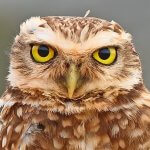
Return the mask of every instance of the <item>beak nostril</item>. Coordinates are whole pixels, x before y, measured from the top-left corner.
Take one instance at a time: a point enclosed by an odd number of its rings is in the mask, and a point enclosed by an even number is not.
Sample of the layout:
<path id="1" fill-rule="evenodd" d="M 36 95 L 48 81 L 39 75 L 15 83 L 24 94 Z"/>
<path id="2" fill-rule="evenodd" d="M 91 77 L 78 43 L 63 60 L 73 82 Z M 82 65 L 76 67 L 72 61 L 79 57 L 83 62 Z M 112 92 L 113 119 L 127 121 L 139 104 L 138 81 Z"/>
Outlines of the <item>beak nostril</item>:
<path id="1" fill-rule="evenodd" d="M 66 64 L 64 64 L 67 69 L 69 68 L 71 63 L 67 62 L 64 63 Z M 77 68 L 81 68 L 82 64 L 83 63 L 77 63 L 76 66 Z"/>
<path id="2" fill-rule="evenodd" d="M 80 63 L 76 66 L 79 68 L 81 68 L 82 64 L 83 63 Z"/>
<path id="3" fill-rule="evenodd" d="M 70 64 L 69 63 L 65 63 L 66 68 L 69 68 L 70 66 Z"/>

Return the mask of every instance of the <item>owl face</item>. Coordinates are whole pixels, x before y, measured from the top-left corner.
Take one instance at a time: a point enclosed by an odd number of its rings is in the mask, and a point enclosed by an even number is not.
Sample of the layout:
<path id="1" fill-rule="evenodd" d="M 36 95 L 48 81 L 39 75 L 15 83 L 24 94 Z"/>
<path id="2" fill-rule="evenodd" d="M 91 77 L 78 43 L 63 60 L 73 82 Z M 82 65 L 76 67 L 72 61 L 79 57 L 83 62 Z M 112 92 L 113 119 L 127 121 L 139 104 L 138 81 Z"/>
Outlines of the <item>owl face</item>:
<path id="1" fill-rule="evenodd" d="M 84 18 L 80 17 L 36 17 L 28 20 L 21 25 L 19 35 L 16 36 L 11 53 L 10 73 L 8 77 L 8 80 L 13 87 L 17 87 L 23 90 L 38 90 L 48 94 L 51 94 L 68 99 L 77 99 L 81 97 L 88 96 L 89 93 L 93 93 L 101 91 L 104 91 L 110 87 L 122 89 L 131 89 L 142 80 L 140 63 L 139 58 L 132 44 L 130 34 L 125 32 L 117 23 L 89 17 Z"/>

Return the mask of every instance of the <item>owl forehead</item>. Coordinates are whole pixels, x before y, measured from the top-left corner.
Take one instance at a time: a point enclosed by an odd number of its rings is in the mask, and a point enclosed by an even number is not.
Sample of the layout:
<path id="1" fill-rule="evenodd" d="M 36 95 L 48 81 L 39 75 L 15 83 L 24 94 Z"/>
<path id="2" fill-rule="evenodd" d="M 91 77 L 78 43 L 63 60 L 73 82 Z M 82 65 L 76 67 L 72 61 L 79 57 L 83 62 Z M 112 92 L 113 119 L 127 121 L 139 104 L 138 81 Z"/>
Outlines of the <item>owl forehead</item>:
<path id="1" fill-rule="evenodd" d="M 29 19 L 21 25 L 20 30 L 20 35 L 25 35 L 23 36 L 27 37 L 27 42 L 38 42 L 43 43 L 41 42 L 47 43 L 58 48 L 70 51 L 73 50 L 73 52 L 76 48 L 79 52 L 79 49 L 85 50 L 93 48 L 101 47 L 109 45 L 114 45 L 119 44 L 120 40 L 120 39 L 125 40 L 131 41 L 131 37 L 129 33 L 126 33 L 120 25 L 113 21 L 109 22 L 108 21 L 92 17 L 59 17 L 49 16 L 47 17 L 33 17 Z"/>

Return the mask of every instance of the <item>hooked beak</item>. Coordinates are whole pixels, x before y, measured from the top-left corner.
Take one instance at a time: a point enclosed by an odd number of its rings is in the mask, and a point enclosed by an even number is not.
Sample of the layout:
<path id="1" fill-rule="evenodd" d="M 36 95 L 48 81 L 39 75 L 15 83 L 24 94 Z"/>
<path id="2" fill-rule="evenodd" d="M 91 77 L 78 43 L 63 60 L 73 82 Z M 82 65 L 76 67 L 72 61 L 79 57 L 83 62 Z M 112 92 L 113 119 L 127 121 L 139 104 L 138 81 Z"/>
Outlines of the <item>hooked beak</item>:
<path id="1" fill-rule="evenodd" d="M 78 69 L 75 64 L 70 64 L 68 71 L 66 75 L 66 87 L 68 91 L 68 97 L 71 99 L 73 96 L 74 92 L 76 89 L 78 85 L 78 81 L 80 77 L 80 74 Z"/>

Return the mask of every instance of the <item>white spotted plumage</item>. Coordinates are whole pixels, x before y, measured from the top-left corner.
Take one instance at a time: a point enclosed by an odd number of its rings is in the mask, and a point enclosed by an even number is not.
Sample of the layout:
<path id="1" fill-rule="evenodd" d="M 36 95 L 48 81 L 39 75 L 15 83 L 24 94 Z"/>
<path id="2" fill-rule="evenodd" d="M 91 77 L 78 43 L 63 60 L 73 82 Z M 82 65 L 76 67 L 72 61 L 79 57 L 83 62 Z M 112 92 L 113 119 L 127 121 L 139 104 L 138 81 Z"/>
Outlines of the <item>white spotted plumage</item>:
<path id="1" fill-rule="evenodd" d="M 7 79 L 9 83 L 7 88 L 0 100 L 0 150 L 33 150 L 37 149 L 42 150 L 116 150 L 122 149 L 135 150 L 150 150 L 150 92 L 145 88 L 142 77 L 142 72 L 140 60 L 132 42 L 132 38 L 130 34 L 125 31 L 120 25 L 113 21 L 108 21 L 92 17 L 87 17 L 88 13 L 83 17 L 59 17 L 55 16 L 43 17 L 33 17 L 24 22 L 20 28 L 20 32 L 16 37 L 11 49 L 10 60 L 9 74 Z M 53 59 L 45 63 L 36 63 L 31 56 L 32 45 L 48 45 L 51 49 L 55 49 L 56 55 Z M 114 62 L 109 65 L 105 65 L 94 60 L 93 54 L 96 50 L 113 46 L 117 52 L 117 56 Z M 75 84 L 75 89 L 68 90 Z M 74 84 L 69 86 L 69 83 Z"/>

